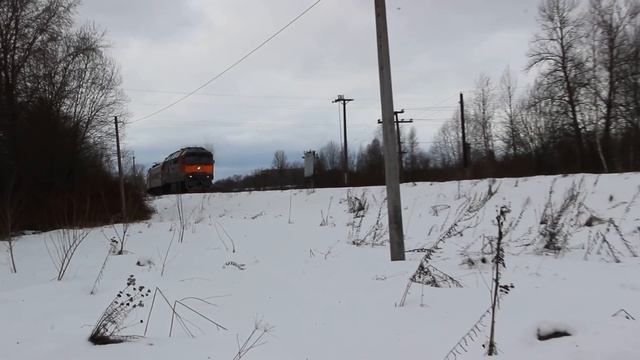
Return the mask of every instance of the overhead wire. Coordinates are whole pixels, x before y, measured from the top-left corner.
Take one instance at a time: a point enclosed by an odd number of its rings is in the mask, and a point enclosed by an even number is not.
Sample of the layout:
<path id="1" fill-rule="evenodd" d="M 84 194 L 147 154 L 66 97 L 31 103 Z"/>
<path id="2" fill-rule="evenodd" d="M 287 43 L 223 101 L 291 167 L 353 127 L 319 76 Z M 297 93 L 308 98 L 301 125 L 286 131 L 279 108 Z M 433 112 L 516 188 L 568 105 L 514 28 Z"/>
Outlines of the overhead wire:
<path id="1" fill-rule="evenodd" d="M 458 95 L 458 93 L 454 93 L 446 98 L 430 106 L 430 108 L 435 108 L 440 106 L 445 103 L 449 101 L 453 98 Z M 426 110 L 419 113 L 417 116 L 422 116 L 429 112 L 430 112 L 430 110 Z"/>
<path id="2" fill-rule="evenodd" d="M 200 90 L 207 86 L 241 63 L 254 53 L 264 46 L 276 37 L 321 2 L 323 0 L 317 0 L 273 34 L 250 51 L 216 75 L 211 78 L 201 85 L 178 99 L 159 109 L 138 119 L 132 121 L 129 123 L 136 123 L 150 118 L 174 106 L 190 97 Z"/>
<path id="3" fill-rule="evenodd" d="M 214 97 L 228 97 L 268 99 L 279 99 L 302 100 L 330 101 L 331 100 L 327 97 L 298 96 L 290 95 L 265 95 L 243 94 L 234 94 L 212 93 L 199 93 L 191 95 Z M 190 93 L 186 91 L 164 90 L 143 89 L 137 88 L 123 88 L 124 91 L 147 93 L 151 93 L 173 95 L 183 95 Z"/>

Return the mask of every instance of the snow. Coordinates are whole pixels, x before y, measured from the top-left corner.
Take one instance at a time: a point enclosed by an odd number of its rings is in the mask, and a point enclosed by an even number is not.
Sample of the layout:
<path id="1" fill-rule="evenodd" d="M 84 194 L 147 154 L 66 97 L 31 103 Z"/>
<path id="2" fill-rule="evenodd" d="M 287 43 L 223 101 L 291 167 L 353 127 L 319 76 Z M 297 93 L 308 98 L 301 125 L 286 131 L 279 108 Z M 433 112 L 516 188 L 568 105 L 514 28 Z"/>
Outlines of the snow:
<path id="1" fill-rule="evenodd" d="M 464 288 L 436 288 L 413 283 L 404 306 L 398 306 L 410 278 L 425 253 L 408 252 L 406 262 L 390 262 L 388 246 L 371 246 L 372 238 L 386 240 L 386 206 L 383 187 L 277 191 L 224 194 L 182 195 L 185 223 L 183 243 L 178 242 L 180 228 L 176 196 L 158 197 L 152 202 L 157 212 L 150 221 L 134 224 L 128 230 L 125 255 L 110 255 L 95 295 L 89 295 L 115 234 L 113 227 L 94 228 L 78 249 L 63 280 L 58 282 L 44 243 L 56 237 L 53 232 L 25 234 L 14 243 L 18 274 L 9 273 L 9 254 L 0 257 L 0 359 L 113 359 L 119 356 L 146 359 L 232 359 L 257 322 L 270 327 L 263 344 L 245 354 L 244 359 L 369 359 L 414 358 L 443 359 L 489 307 L 492 270 L 489 238 L 497 235 L 495 217 L 501 205 L 508 205 L 507 225 L 512 227 L 505 237 L 505 263 L 501 283 L 515 285 L 501 300 L 497 317 L 496 336 L 500 359 L 640 359 L 640 321 L 612 315 L 622 308 L 640 320 L 640 251 L 640 174 L 583 175 L 411 184 L 402 185 L 403 217 L 407 250 L 431 246 L 450 225 L 468 198 L 496 191 L 478 212 L 457 226 L 463 233 L 444 240 L 429 263 L 459 281 Z M 123 335 L 142 335 L 148 324 L 148 336 L 127 343 L 95 346 L 87 341 L 94 324 L 132 273 L 141 286 L 161 289 L 170 302 L 179 300 L 228 329 L 223 331 L 182 306 L 178 311 L 195 337 L 189 336 L 177 322 L 170 338 L 171 310 L 157 295 L 150 323 L 146 324 L 152 298 L 145 298 L 145 307 L 132 312 Z M 545 205 L 557 213 L 572 186 L 580 190 L 575 203 L 567 207 L 556 229 L 564 249 L 558 253 L 544 249 L 545 240 L 540 236 Z M 476 338 L 468 339 L 456 359 L 483 359 L 490 317 L 485 319 Z M 536 340 L 538 330 L 567 329 L 573 335 L 545 341 Z M 348 196 L 366 199 L 367 209 L 361 218 L 349 212 Z M 603 220 L 584 225 L 591 215 Z"/>

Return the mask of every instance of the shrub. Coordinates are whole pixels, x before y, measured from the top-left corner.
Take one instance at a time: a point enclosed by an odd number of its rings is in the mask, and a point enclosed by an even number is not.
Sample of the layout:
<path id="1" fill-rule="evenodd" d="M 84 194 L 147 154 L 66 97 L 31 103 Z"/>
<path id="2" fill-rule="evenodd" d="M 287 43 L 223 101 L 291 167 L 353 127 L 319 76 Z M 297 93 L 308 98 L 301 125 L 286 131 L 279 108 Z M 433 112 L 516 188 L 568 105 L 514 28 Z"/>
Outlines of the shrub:
<path id="1" fill-rule="evenodd" d="M 136 278 L 131 274 L 127 279 L 127 286 L 117 294 L 98 320 L 90 335 L 88 340 L 95 345 L 102 345 L 120 343 L 137 338 L 134 336 L 125 336 L 121 335 L 121 331 L 127 328 L 125 321 L 131 312 L 136 309 L 144 307 L 143 298 L 150 296 L 151 290 L 143 286 L 136 285 Z M 140 319 L 140 324 L 144 321 Z"/>

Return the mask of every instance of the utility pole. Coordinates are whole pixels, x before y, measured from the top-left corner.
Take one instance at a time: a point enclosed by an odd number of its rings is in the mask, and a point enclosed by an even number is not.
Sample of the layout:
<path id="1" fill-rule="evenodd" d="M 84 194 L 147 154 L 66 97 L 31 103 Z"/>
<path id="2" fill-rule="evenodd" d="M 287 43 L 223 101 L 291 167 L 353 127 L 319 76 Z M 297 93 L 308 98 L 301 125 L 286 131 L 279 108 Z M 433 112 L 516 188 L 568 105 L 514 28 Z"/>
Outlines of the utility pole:
<path id="1" fill-rule="evenodd" d="M 399 174 L 400 181 L 401 183 L 404 175 L 402 159 L 402 148 L 400 128 L 400 123 L 413 123 L 413 119 L 399 119 L 397 115 L 404 113 L 404 109 L 398 111 L 394 111 L 394 116 L 396 127 L 397 142 L 398 146 L 397 148 L 398 154 Z M 378 124 L 382 124 L 382 120 L 378 119 Z"/>
<path id="2" fill-rule="evenodd" d="M 120 146 L 119 137 L 118 120 L 117 116 L 114 116 L 115 128 L 116 136 L 117 156 L 117 160 L 119 176 L 120 187 L 121 203 L 122 219 L 123 223 L 126 222 L 126 205 L 125 200 L 124 183 L 122 167 Z"/>
<path id="3" fill-rule="evenodd" d="M 465 120 L 464 103 L 463 94 L 461 91 L 460 96 L 460 118 L 461 122 L 462 142 L 463 166 L 465 173 L 465 177 L 469 177 L 469 154 L 468 156 L 469 145 L 466 140 Z"/>
<path id="4" fill-rule="evenodd" d="M 388 225 L 390 240 L 390 256 L 392 261 L 405 261 L 405 256 L 400 189 L 399 182 L 398 159 L 394 153 L 397 144 L 394 135 L 393 121 L 394 117 L 391 74 L 385 0 L 374 0 L 375 6 L 377 41 L 382 119 L 385 168 L 385 176 L 388 212 Z"/>
<path id="5" fill-rule="evenodd" d="M 402 148 L 400 128 L 400 122 L 412 123 L 414 120 L 403 120 L 405 119 L 400 120 L 397 115 L 404 113 L 404 108 L 399 111 L 394 111 L 394 117 L 396 126 L 396 130 L 398 150 L 398 156 L 399 178 L 399 182 L 403 182 L 402 181 L 404 174 L 402 159 L 402 153 L 403 155 Z"/>
<path id="6" fill-rule="evenodd" d="M 355 99 L 349 99 L 344 97 L 344 95 L 338 95 L 336 99 L 331 102 L 336 103 L 341 102 L 343 107 L 343 127 L 344 131 L 343 160 L 344 186 L 348 186 L 348 158 L 347 137 L 347 131 L 346 118 L 347 120 L 346 111 L 346 104 L 354 100 Z"/>
<path id="7" fill-rule="evenodd" d="M 134 185 L 137 187 L 138 186 L 136 166 L 135 157 L 136 156 L 132 156 L 132 173 L 133 177 L 132 177 Z"/>

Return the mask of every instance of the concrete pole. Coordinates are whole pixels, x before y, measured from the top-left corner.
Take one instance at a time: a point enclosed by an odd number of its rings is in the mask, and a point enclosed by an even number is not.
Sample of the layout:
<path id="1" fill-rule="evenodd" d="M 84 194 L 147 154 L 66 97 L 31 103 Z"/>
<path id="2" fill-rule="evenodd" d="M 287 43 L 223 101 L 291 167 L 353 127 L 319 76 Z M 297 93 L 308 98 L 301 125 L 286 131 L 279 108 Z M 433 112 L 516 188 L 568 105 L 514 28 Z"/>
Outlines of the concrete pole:
<path id="1" fill-rule="evenodd" d="M 375 7 L 378 57 L 381 101 L 385 168 L 385 179 L 386 183 L 390 245 L 390 256 L 392 261 L 405 261 L 401 202 L 399 180 L 399 166 L 396 151 L 398 145 L 394 127 L 394 113 L 391 76 L 385 0 L 374 0 Z"/>

